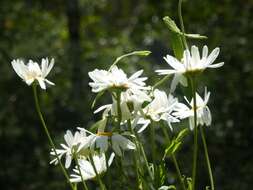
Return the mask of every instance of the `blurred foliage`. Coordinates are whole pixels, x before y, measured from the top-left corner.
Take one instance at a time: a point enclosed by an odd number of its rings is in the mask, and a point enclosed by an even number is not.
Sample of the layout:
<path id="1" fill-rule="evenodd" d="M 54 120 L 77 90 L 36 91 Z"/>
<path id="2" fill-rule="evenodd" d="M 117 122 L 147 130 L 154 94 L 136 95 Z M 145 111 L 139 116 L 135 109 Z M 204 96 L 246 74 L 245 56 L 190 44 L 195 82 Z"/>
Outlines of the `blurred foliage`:
<path id="1" fill-rule="evenodd" d="M 49 77 L 57 85 L 40 94 L 41 103 L 48 124 L 56 142 L 60 142 L 66 129 L 74 130 L 77 126 L 88 127 L 100 117 L 94 116 L 90 107 L 95 95 L 90 92 L 87 72 L 96 68 L 108 68 L 115 58 L 123 54 L 136 50 L 149 50 L 153 53 L 147 58 L 132 56 L 120 62 L 121 66 L 130 73 L 137 69 L 143 68 L 152 85 L 159 77 L 154 74 L 154 69 L 165 67 L 166 63 L 161 57 L 171 52 L 170 36 L 167 28 L 161 19 L 167 14 L 178 23 L 176 0 L 95 0 L 53 0 L 49 1 L 39 0 L 0 0 L 0 90 L 1 94 L 0 105 L 0 177 L 1 189 L 17 189 L 21 190 L 44 189 L 68 189 L 64 179 L 57 167 L 49 165 L 49 147 L 35 111 L 32 93 L 32 89 L 21 82 L 12 69 L 10 61 L 15 58 L 32 59 L 39 60 L 43 57 L 55 57 L 56 65 Z M 253 153 L 252 149 L 253 141 L 253 102 L 253 68 L 252 64 L 253 56 L 252 51 L 253 47 L 253 0 L 186 0 L 183 5 L 183 16 L 187 33 L 197 33 L 208 36 L 208 40 L 190 42 L 201 46 L 207 43 L 211 50 L 217 46 L 221 46 L 221 55 L 218 60 L 225 60 L 225 66 L 219 70 L 206 72 L 200 80 L 201 92 L 204 84 L 208 84 L 208 89 L 212 91 L 210 107 L 213 115 L 213 125 L 206 129 L 209 148 L 217 189 L 228 190 L 249 190 L 253 185 Z M 179 152 L 178 156 L 185 175 L 190 176 L 192 154 L 191 145 L 193 136 L 189 136 Z M 208 176 L 205 169 L 204 156 L 199 163 L 198 182 L 199 189 L 204 189 L 204 185 L 208 183 Z M 175 170 L 169 158 L 166 164 L 168 168 L 169 183 L 174 183 L 175 175 Z M 157 142 L 163 144 L 164 140 L 157 129 Z M 108 99 L 100 99 L 97 105 L 108 102 Z M 163 88 L 169 87 L 168 82 Z"/>

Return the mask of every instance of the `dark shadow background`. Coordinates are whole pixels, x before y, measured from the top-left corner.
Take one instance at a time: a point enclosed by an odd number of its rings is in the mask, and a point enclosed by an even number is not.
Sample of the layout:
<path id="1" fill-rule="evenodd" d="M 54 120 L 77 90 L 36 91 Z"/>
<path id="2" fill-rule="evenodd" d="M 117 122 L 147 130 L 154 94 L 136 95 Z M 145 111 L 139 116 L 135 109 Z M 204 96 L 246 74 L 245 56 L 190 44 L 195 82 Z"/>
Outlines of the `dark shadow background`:
<path id="1" fill-rule="evenodd" d="M 35 111 L 32 93 L 32 89 L 23 83 L 14 72 L 10 63 L 13 58 L 21 58 L 39 60 L 43 57 L 53 57 L 57 60 L 55 66 L 48 78 L 57 85 L 40 94 L 41 104 L 49 127 L 55 139 L 58 143 L 62 141 L 62 136 L 66 129 L 74 129 L 78 126 L 87 127 L 99 117 L 93 115 L 90 106 L 95 95 L 91 94 L 88 82 L 87 72 L 96 68 L 107 68 L 116 57 L 131 51 L 147 49 L 153 52 L 148 58 L 131 57 L 122 62 L 122 67 L 131 73 L 136 69 L 145 69 L 145 75 L 150 76 L 149 83 L 153 84 L 158 78 L 154 73 L 155 68 L 166 66 L 162 58 L 167 53 L 171 53 L 169 34 L 168 30 L 162 21 L 163 16 L 169 15 L 177 21 L 177 0 L 170 0 L 49 0 L 0 0 L 0 7 L 0 147 L 0 183 L 1 189 L 8 190 L 17 189 L 21 190 L 46 189 L 68 189 L 58 168 L 49 165 L 49 146 Z M 207 129 L 207 137 L 217 190 L 250 190 L 253 185 L 253 153 L 252 149 L 253 141 L 253 74 L 253 52 L 253 0 L 187 0 L 183 5 L 183 13 L 186 31 L 190 33 L 199 33 L 208 36 L 208 40 L 190 42 L 201 46 L 207 43 L 211 50 L 218 45 L 222 49 L 218 61 L 225 61 L 225 66 L 219 69 L 206 72 L 201 80 L 201 85 L 207 84 L 211 94 L 210 108 L 213 115 L 213 125 Z M 190 175 L 192 152 L 190 148 L 193 142 L 190 136 L 178 156 L 186 175 Z M 198 184 L 200 189 L 204 189 L 204 185 L 208 183 L 208 176 L 206 172 L 204 158 L 200 157 L 199 162 Z M 170 167 L 169 173 L 174 173 L 174 168 Z M 102 99 L 99 104 L 107 101 Z"/>

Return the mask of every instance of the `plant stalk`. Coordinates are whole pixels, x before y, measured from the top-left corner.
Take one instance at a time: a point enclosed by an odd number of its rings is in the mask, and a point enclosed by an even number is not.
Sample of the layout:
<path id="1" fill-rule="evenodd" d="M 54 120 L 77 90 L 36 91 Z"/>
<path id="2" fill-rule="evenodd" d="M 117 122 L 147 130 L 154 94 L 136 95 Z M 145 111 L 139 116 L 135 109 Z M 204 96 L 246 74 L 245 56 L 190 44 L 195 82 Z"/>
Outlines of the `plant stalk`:
<path id="1" fill-rule="evenodd" d="M 185 35 L 185 30 L 183 21 L 182 12 L 182 0 L 179 0 L 178 5 L 178 12 L 180 23 L 180 25 L 182 32 L 183 35 L 182 36 L 183 43 L 186 49 L 189 49 L 187 43 Z"/>
<path id="2" fill-rule="evenodd" d="M 212 171 L 209 157 L 207 145 L 204 132 L 202 127 L 200 127 L 201 136 L 204 148 L 205 156 L 208 169 L 209 177 L 211 186 L 211 190 L 214 190 L 214 183 Z"/>
<path id="3" fill-rule="evenodd" d="M 73 185 L 70 181 L 69 177 L 59 157 L 58 156 L 54 143 L 51 137 L 48 129 L 42 114 L 40 107 L 38 98 L 36 85 L 35 84 L 31 87 L 33 87 L 33 91 L 35 103 L 37 113 L 38 113 L 40 119 L 44 130 L 51 146 L 54 152 L 58 162 L 65 177 L 71 187 L 72 190 L 74 190 L 74 186 Z"/>
<path id="4" fill-rule="evenodd" d="M 78 170 L 81 178 L 84 190 L 88 190 L 88 188 L 84 179 L 83 178 L 80 167 L 76 154 L 74 152 L 74 157 L 77 167 Z"/>
<path id="5" fill-rule="evenodd" d="M 179 178 L 181 185 L 183 189 L 183 190 L 187 190 L 186 189 L 183 177 L 182 176 L 179 166 L 175 153 L 172 153 L 171 156 L 172 156 L 172 160 L 175 166 L 177 174 Z M 167 142 L 170 144 L 171 142 L 170 138 L 166 129 L 163 125 L 162 128 L 162 129 L 165 136 Z"/>
<path id="6" fill-rule="evenodd" d="M 198 147 L 198 134 L 197 117 L 197 112 L 196 95 L 196 82 L 194 77 L 192 77 L 191 79 L 190 77 L 192 91 L 193 101 L 194 118 L 194 144 L 193 161 L 192 178 L 192 190 L 195 190 L 196 174 L 197 163 Z"/>

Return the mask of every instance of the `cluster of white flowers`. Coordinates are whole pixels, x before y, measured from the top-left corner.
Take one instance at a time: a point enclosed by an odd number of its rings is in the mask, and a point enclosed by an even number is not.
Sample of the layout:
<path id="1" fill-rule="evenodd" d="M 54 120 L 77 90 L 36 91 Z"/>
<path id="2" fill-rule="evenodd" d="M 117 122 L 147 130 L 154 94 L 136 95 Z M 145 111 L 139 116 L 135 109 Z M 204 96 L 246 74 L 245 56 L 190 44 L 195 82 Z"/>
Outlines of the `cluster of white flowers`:
<path id="1" fill-rule="evenodd" d="M 102 119 L 97 124 L 96 134 L 82 128 L 78 128 L 74 135 L 68 130 L 64 136 L 66 143 L 61 145 L 61 149 L 52 150 L 50 154 L 54 157 L 51 163 L 58 164 L 57 155 L 59 159 L 65 158 L 65 167 L 68 168 L 72 165 L 72 159 L 76 160 L 80 168 L 74 167 L 71 177 L 71 182 L 81 182 L 81 177 L 85 180 L 96 177 L 96 170 L 99 174 L 105 172 L 112 163 L 115 155 L 122 157 L 125 150 L 134 150 L 138 147 L 132 141 L 135 137 L 125 125 L 130 125 L 130 127 L 140 133 L 152 123 L 157 123 L 162 120 L 166 122 L 171 130 L 173 130 L 172 123 L 180 122 L 180 120 L 188 118 L 190 129 L 194 129 L 194 108 L 197 113 L 197 124 L 209 126 L 211 123 L 211 114 L 207 104 L 211 93 L 205 89 L 204 99 L 196 92 L 196 109 L 193 105 L 193 100 L 190 101 L 185 97 L 187 105 L 179 102 L 178 99 L 171 94 L 166 95 L 166 92 L 158 89 L 153 89 L 145 83 L 148 77 L 141 77 L 143 70 L 138 71 L 128 78 L 126 73 L 121 69 L 114 65 L 109 71 L 96 69 L 88 74 L 92 81 L 88 84 L 92 87 L 92 92 L 97 93 L 107 91 L 111 93 L 112 101 L 110 104 L 104 105 L 95 110 L 94 114 L 103 111 Z M 216 68 L 221 67 L 224 63 L 213 64 L 219 53 L 219 48 L 215 48 L 208 57 L 208 46 L 203 46 L 202 59 L 197 46 L 192 46 L 191 51 L 185 49 L 181 62 L 172 56 L 168 55 L 164 58 L 168 64 L 173 68 L 171 69 L 159 70 L 155 71 L 160 75 L 169 75 L 174 74 L 170 92 L 173 93 L 179 81 L 182 85 L 187 86 L 187 78 L 189 74 L 194 74 L 199 73 L 208 68 Z M 30 86 L 36 79 L 42 89 L 46 89 L 46 84 L 55 85 L 46 79 L 55 62 L 53 58 L 48 65 L 48 59 L 42 59 L 41 68 L 37 63 L 30 60 L 26 66 L 22 60 L 12 60 L 12 65 L 17 74 Z M 105 156 L 108 151 L 111 151 L 109 160 Z M 119 121 L 119 115 L 121 115 L 120 122 Z M 111 118 L 110 124 L 108 118 Z M 95 165 L 95 171 L 93 165 Z"/>

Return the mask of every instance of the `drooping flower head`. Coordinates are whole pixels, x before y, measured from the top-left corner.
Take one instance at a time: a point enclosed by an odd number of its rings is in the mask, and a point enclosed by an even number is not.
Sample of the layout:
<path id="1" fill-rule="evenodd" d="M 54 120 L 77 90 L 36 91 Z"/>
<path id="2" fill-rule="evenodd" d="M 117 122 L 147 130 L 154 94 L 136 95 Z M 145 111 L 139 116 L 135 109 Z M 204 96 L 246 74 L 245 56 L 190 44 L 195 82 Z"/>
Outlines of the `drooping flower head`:
<path id="1" fill-rule="evenodd" d="M 197 125 L 203 125 L 210 126 L 211 124 L 212 118 L 210 110 L 207 104 L 209 100 L 210 94 L 211 93 L 206 91 L 208 90 L 205 87 L 205 93 L 204 98 L 203 100 L 197 92 L 196 95 L 196 109 L 195 107 L 197 114 Z M 190 103 L 185 96 L 185 98 L 189 106 L 186 105 L 182 103 L 178 103 L 175 108 L 175 112 L 172 114 L 180 119 L 189 118 L 189 125 L 191 130 L 195 129 L 194 128 L 194 105 L 193 98 Z"/>
<path id="2" fill-rule="evenodd" d="M 62 149 L 56 149 L 57 156 L 61 159 L 65 154 L 65 167 L 68 168 L 70 167 L 72 159 L 73 159 L 74 155 L 80 152 L 85 148 L 87 148 L 88 147 L 84 145 L 87 144 L 88 140 L 85 132 L 81 130 L 80 131 L 76 131 L 74 135 L 73 135 L 71 131 L 68 130 L 64 136 L 64 137 L 66 144 L 61 144 Z M 54 158 L 50 163 L 58 164 L 58 162 L 57 158 Z M 50 153 L 50 154 L 55 157 L 56 156 L 54 151 L 52 149 Z M 82 149 L 81 150 L 80 145 L 82 145 Z"/>
<path id="3" fill-rule="evenodd" d="M 172 113 L 174 110 L 174 108 L 177 103 L 177 99 L 172 96 L 171 93 L 168 97 L 167 94 L 163 91 L 161 91 L 157 89 L 155 90 L 154 91 L 154 97 L 152 101 L 143 109 L 143 113 L 144 117 L 139 119 L 138 124 L 142 124 L 143 125 L 139 131 L 140 132 L 144 130 L 151 122 L 151 120 L 157 122 L 161 120 L 162 120 L 166 121 L 171 129 L 172 131 L 172 128 L 171 123 L 175 122 L 179 122 L 179 120 L 172 115 Z"/>
<path id="4" fill-rule="evenodd" d="M 125 137 L 128 134 L 121 134 L 114 132 L 106 132 L 104 131 L 104 127 L 102 124 L 98 129 L 97 133 L 95 134 L 92 133 L 83 128 L 81 128 L 79 129 L 88 133 L 89 133 L 88 139 L 86 144 L 85 142 L 85 146 L 88 145 L 88 147 L 92 150 L 97 150 L 100 152 L 98 153 L 103 153 L 107 151 L 109 146 L 111 146 L 113 151 L 119 156 L 121 156 L 123 155 L 123 151 L 128 150 L 132 150 L 136 149 L 135 144 Z"/>
<path id="5" fill-rule="evenodd" d="M 50 64 L 48 58 L 44 59 L 44 57 L 41 62 L 41 68 L 38 64 L 38 63 L 31 60 L 26 64 L 21 60 L 20 59 L 14 60 L 11 63 L 13 68 L 19 77 L 22 78 L 27 85 L 31 85 L 36 79 L 42 89 L 46 89 L 46 83 L 50 85 L 54 85 L 55 84 L 45 78 L 47 77 L 47 76 L 51 70 L 54 64 L 54 59 L 51 59 Z"/>
<path id="6" fill-rule="evenodd" d="M 78 161 L 78 165 L 79 163 L 81 174 L 79 171 L 77 167 L 73 170 L 75 174 L 71 174 L 70 177 L 70 181 L 73 183 L 77 182 L 81 182 L 83 178 L 83 180 L 88 180 L 96 177 L 96 173 L 100 174 L 106 171 L 107 169 L 107 164 L 109 167 L 112 163 L 115 156 L 115 155 L 113 152 L 107 161 L 104 153 L 103 153 L 99 155 L 93 155 L 92 158 L 93 159 L 94 167 L 93 168 L 92 161 L 91 162 L 90 158 L 84 159 L 79 159 Z M 94 168 L 95 166 L 96 170 L 97 171 L 95 172 Z"/>
<path id="7" fill-rule="evenodd" d="M 174 91 L 179 81 L 183 86 L 187 86 L 187 82 L 186 75 L 199 73 L 203 71 L 207 68 L 216 68 L 220 67 L 224 65 L 224 62 L 213 64 L 217 57 L 218 57 L 220 50 L 219 48 L 215 48 L 208 56 L 208 47 L 204 45 L 202 52 L 202 56 L 201 58 L 200 53 L 198 47 L 194 46 L 191 47 L 191 53 L 188 49 L 184 51 L 182 60 L 179 60 L 172 56 L 168 55 L 164 58 L 167 63 L 172 67 L 172 69 L 168 69 L 156 70 L 156 72 L 160 75 L 169 75 L 174 74 L 174 76 L 173 80 L 171 84 L 171 91 Z"/>

